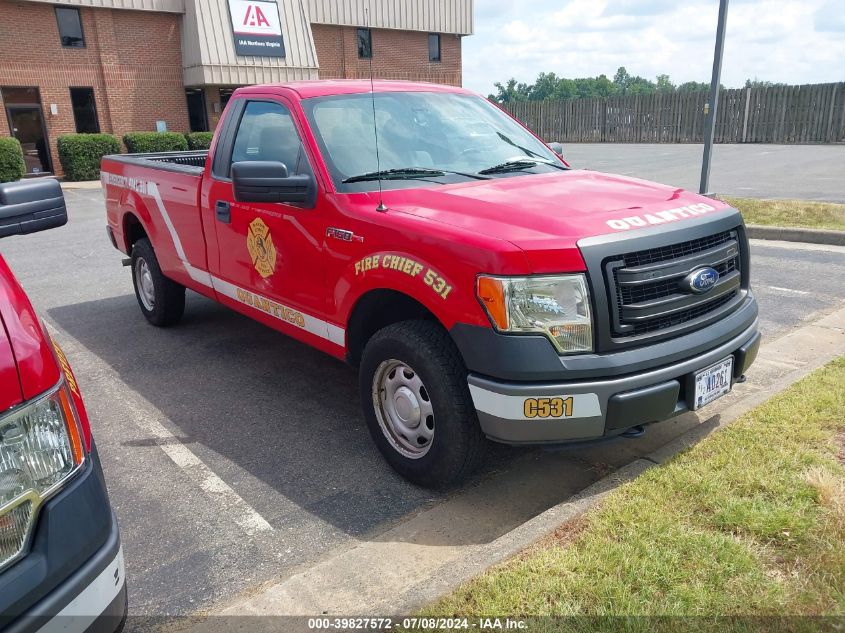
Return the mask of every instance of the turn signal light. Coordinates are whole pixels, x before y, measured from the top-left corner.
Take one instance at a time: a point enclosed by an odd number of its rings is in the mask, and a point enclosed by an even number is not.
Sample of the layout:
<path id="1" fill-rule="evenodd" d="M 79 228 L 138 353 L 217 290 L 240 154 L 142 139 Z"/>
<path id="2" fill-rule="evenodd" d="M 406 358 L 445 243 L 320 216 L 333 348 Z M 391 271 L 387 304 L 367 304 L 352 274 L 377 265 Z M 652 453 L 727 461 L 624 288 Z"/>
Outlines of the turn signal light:
<path id="1" fill-rule="evenodd" d="M 502 279 L 490 277 L 480 276 L 477 281 L 477 295 L 492 320 L 500 331 L 504 331 L 508 329 L 509 322 L 507 301 L 504 284 Z"/>

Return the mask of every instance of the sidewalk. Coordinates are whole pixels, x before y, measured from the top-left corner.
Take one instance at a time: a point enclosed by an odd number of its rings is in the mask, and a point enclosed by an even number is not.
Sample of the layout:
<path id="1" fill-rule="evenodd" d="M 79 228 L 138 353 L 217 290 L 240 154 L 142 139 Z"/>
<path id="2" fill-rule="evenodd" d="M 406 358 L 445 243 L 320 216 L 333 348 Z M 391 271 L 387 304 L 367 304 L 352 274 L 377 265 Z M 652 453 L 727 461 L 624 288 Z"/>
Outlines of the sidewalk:
<path id="1" fill-rule="evenodd" d="M 63 190 L 86 190 L 101 189 L 101 180 L 94 180 L 92 181 L 71 182 L 67 181 L 60 181 L 60 184 Z"/>

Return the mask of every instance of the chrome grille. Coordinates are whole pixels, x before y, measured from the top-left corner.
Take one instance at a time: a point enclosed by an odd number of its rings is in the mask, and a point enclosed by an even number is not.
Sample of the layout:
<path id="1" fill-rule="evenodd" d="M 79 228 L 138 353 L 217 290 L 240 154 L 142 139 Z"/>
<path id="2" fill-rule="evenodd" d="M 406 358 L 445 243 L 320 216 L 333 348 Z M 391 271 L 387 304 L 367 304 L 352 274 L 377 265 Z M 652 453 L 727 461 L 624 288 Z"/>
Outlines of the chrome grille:
<path id="1" fill-rule="evenodd" d="M 668 328 L 687 322 L 716 310 L 732 301 L 736 298 L 738 291 L 735 290 L 714 300 L 695 307 L 680 311 L 671 315 L 651 320 L 645 323 L 635 325 L 633 331 L 633 335 L 640 335 L 662 330 Z"/>
<path id="2" fill-rule="evenodd" d="M 644 284 L 640 286 L 623 286 L 619 287 L 618 299 L 621 305 L 627 305 L 662 298 L 670 295 L 678 290 L 678 278 L 655 282 L 651 284 Z M 738 269 L 739 263 L 738 258 L 712 266 L 719 274 L 720 278 Z"/>
<path id="3" fill-rule="evenodd" d="M 705 316 L 727 306 L 739 296 L 742 283 L 741 252 L 737 230 L 731 230 L 688 241 L 606 258 L 604 264 L 605 280 L 608 287 L 611 312 L 610 326 L 613 338 L 624 338 L 659 332 Z M 713 267 L 720 276 L 712 289 L 703 294 L 695 294 L 679 284 L 690 272 L 702 267 Z"/>
<path id="4" fill-rule="evenodd" d="M 725 231 L 717 234 L 680 243 L 626 254 L 622 255 L 626 266 L 640 266 L 664 261 L 677 259 L 698 253 L 721 245 L 732 239 L 736 239 L 736 231 Z"/>

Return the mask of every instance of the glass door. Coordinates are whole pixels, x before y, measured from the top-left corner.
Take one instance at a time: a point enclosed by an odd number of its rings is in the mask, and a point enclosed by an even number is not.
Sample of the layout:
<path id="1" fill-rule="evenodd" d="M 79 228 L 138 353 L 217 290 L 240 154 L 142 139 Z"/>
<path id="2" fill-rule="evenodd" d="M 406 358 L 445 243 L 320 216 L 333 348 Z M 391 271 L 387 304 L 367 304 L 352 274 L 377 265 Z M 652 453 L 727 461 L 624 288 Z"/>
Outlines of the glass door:
<path id="1" fill-rule="evenodd" d="M 38 175 L 51 173 L 52 169 L 44 121 L 40 105 L 7 105 L 6 109 L 12 135 L 19 141 L 22 146 L 27 175 Z"/>

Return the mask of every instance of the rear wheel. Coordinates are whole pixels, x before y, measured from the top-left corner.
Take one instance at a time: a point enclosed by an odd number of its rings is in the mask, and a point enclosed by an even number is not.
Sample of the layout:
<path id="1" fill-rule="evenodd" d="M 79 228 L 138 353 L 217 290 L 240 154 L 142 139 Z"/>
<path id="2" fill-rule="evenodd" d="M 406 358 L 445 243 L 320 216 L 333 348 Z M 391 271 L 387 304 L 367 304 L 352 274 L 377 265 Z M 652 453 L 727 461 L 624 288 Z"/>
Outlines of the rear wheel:
<path id="1" fill-rule="evenodd" d="M 447 333 L 436 323 L 425 321 L 405 321 L 385 327 L 373 336 L 364 348 L 359 377 L 360 393 L 369 430 L 380 451 L 395 470 L 414 483 L 431 488 L 443 488 L 460 481 L 472 472 L 481 460 L 485 443 L 469 393 L 465 366 Z"/>
<path id="2" fill-rule="evenodd" d="M 176 324 L 181 318 L 184 312 L 185 298 L 185 288 L 169 279 L 163 275 L 151 244 L 147 238 L 142 238 L 133 245 L 131 260 L 133 283 L 139 306 L 146 319 L 155 326 L 166 326 Z"/>

